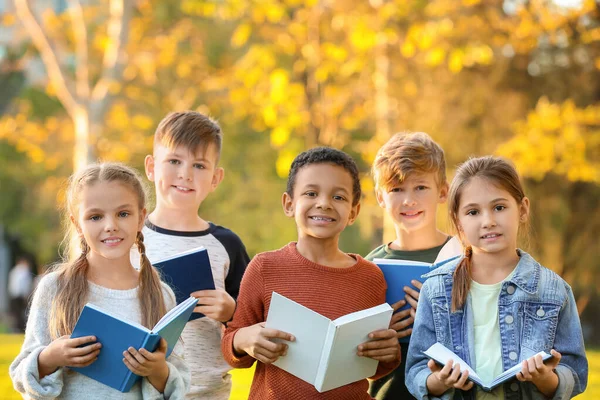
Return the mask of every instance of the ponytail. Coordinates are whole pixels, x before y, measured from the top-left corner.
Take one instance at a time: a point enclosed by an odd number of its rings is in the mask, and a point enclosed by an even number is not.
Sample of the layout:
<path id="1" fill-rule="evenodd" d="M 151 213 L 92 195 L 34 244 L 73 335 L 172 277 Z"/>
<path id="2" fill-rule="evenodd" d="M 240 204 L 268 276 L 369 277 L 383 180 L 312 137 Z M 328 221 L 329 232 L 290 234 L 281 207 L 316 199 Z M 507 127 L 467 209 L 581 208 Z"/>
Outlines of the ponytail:
<path id="1" fill-rule="evenodd" d="M 465 253 L 463 258 L 455 269 L 453 280 L 451 312 L 454 312 L 462 308 L 466 302 L 468 293 L 470 289 L 471 281 L 472 246 L 468 246 L 465 250 Z"/>
<path id="2" fill-rule="evenodd" d="M 140 261 L 139 284 L 138 297 L 142 314 L 142 324 L 150 329 L 165 315 L 166 311 L 163 295 L 161 281 L 158 272 L 151 264 L 145 253 L 145 246 L 143 242 L 144 238 L 142 232 L 137 232 L 136 242 L 140 255 Z"/>

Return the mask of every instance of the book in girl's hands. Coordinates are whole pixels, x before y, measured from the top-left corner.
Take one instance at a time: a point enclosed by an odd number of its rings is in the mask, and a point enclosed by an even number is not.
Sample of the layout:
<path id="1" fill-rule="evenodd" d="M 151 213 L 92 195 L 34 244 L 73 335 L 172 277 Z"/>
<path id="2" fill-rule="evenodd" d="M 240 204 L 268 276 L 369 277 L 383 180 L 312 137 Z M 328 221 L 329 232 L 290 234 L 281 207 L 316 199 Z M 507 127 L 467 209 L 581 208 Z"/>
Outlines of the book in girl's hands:
<path id="1" fill-rule="evenodd" d="M 192 292 L 203 290 L 214 290 L 215 286 L 210 262 L 207 250 L 203 247 L 197 247 L 168 257 L 154 262 L 153 265 L 159 272 L 161 276 L 161 280 L 169 285 L 176 295 L 176 300 L 178 304 L 186 300 Z M 194 312 L 190 317 L 190 321 L 205 316 L 201 313 Z"/>
<path id="2" fill-rule="evenodd" d="M 85 306 L 70 337 L 75 338 L 86 336 L 95 336 L 98 342 L 102 344 L 97 360 L 87 367 L 71 369 L 122 392 L 128 392 L 140 377 L 129 370 L 123 361 L 123 352 L 132 347 L 137 350 L 144 348 L 151 352 L 157 350 L 161 337 L 166 340 L 168 348 L 166 356 L 169 356 L 178 340 L 198 300 L 190 297 L 172 309 L 163 316 L 152 330 L 134 322 L 124 320 L 90 303 Z"/>
<path id="3" fill-rule="evenodd" d="M 289 346 L 286 355 L 278 358 L 274 365 L 311 384 L 321 393 L 374 375 L 379 361 L 366 357 L 358 357 L 357 352 L 358 345 L 369 341 L 368 334 L 374 331 L 388 328 L 393 311 L 391 307 L 385 303 L 375 307 L 345 315 L 333 321 L 316 312 L 273 291 L 265 327 L 279 330 L 291 334 L 296 338 L 294 342 L 283 341 Z"/>
<path id="4" fill-rule="evenodd" d="M 507 381 L 515 377 L 518 372 L 522 369 L 520 362 L 511 368 L 505 371 L 496 377 L 490 382 L 483 382 L 481 378 L 476 373 L 465 361 L 442 344 L 437 342 L 424 352 L 425 355 L 443 366 L 450 360 L 453 360 L 453 364 L 460 364 L 460 371 L 468 370 L 469 374 L 468 378 L 481 387 L 485 391 L 490 391 L 506 381 Z M 553 356 L 541 350 L 538 354 L 542 356 L 542 360 L 545 361 L 553 357 Z"/>

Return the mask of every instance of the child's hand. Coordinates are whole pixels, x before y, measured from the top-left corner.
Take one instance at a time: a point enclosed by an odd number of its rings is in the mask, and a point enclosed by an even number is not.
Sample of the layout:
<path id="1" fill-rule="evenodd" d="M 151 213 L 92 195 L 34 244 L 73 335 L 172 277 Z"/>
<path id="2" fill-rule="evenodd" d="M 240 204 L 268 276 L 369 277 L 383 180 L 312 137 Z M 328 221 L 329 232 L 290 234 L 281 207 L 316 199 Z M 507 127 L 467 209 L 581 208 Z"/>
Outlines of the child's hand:
<path id="1" fill-rule="evenodd" d="M 414 310 L 416 311 L 418 300 L 420 295 L 420 291 L 422 287 L 422 283 L 420 281 L 416 280 L 411 280 L 411 284 L 417 288 L 419 290 L 416 290 L 408 286 L 404 286 L 403 290 L 407 293 L 405 297 L 405 298 Z"/>
<path id="2" fill-rule="evenodd" d="M 190 295 L 198 299 L 198 306 L 194 308 L 194 312 L 198 312 L 203 314 L 208 317 L 221 322 L 225 322 L 230 321 L 235 310 L 236 304 L 235 300 L 224 290 L 220 289 L 213 290 L 203 290 L 194 292 Z"/>
<path id="3" fill-rule="evenodd" d="M 96 360 L 101 348 L 101 344 L 96 342 L 96 337 L 89 336 L 72 339 L 67 334 L 54 340 L 38 355 L 38 364 L 40 377 L 48 375 L 52 373 L 61 367 L 84 367 L 90 365 Z M 84 347 L 85 343 L 90 343 Z"/>
<path id="4" fill-rule="evenodd" d="M 397 332 L 393 329 L 387 329 L 371 332 L 369 335 L 370 341 L 363 343 L 358 346 L 358 356 L 368 357 L 383 362 L 391 362 L 400 358 L 400 346 L 397 339 Z"/>
<path id="5" fill-rule="evenodd" d="M 522 370 L 516 374 L 516 377 L 519 381 L 524 382 L 530 381 L 537 387 L 539 391 L 547 397 L 552 398 L 558 386 L 558 377 L 554 371 L 561 359 L 561 354 L 553 349 L 551 351 L 553 358 L 549 359 L 546 364 L 543 361 L 541 355 L 537 355 L 522 362 Z"/>
<path id="6" fill-rule="evenodd" d="M 427 379 L 426 385 L 429 393 L 434 396 L 438 397 L 440 396 L 449 389 L 453 387 L 460 390 L 469 391 L 473 386 L 473 381 L 467 381 L 469 373 L 466 369 L 461 375 L 460 365 L 453 366 L 453 361 L 449 360 L 443 368 L 433 360 L 429 360 L 427 365 L 432 372 Z"/>
<path id="7" fill-rule="evenodd" d="M 169 374 L 169 369 L 166 360 L 167 344 L 166 340 L 161 338 L 158 349 L 152 353 L 142 347 L 139 351 L 132 347 L 123 352 L 124 357 L 123 361 L 128 368 L 130 370 L 137 375 L 147 377 L 149 381 L 159 392 L 163 393 Z"/>
<path id="8" fill-rule="evenodd" d="M 407 328 L 414 323 L 414 317 L 411 312 L 412 308 L 408 308 L 408 309 L 397 312 L 395 312 L 406 304 L 406 300 L 400 300 L 392 305 L 394 312 L 391 319 L 390 324 L 390 329 L 396 330 L 398 339 L 408 336 L 412 334 L 412 328 Z"/>
<path id="9" fill-rule="evenodd" d="M 246 353 L 257 360 L 267 364 L 273 363 L 281 356 L 286 356 L 288 345 L 284 343 L 277 343 L 269 339 L 277 338 L 289 341 L 296 341 L 293 335 L 275 329 L 265 328 L 265 322 L 239 329 L 234 336 L 233 343 L 234 351 L 238 354 Z"/>

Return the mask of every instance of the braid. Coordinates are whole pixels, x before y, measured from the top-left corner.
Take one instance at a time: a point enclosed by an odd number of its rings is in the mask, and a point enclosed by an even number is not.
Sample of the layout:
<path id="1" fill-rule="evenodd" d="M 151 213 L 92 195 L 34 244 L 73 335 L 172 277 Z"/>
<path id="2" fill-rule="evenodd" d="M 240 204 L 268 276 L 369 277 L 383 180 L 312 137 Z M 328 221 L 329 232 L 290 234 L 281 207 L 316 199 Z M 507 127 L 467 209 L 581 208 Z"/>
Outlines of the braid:
<path id="1" fill-rule="evenodd" d="M 452 294 L 452 307 L 451 311 L 454 312 L 463 307 L 466 302 L 467 296 L 470 289 L 471 280 L 472 248 L 470 245 L 465 248 L 465 253 L 463 258 L 455 270 L 454 274 Z"/>
<path id="2" fill-rule="evenodd" d="M 142 312 L 142 324 L 149 328 L 155 325 L 166 312 L 166 309 L 163 296 L 161 282 L 158 272 L 151 264 L 145 253 L 144 237 L 142 233 L 138 232 L 136 238 L 136 242 L 140 256 L 139 288 L 138 295 Z"/>

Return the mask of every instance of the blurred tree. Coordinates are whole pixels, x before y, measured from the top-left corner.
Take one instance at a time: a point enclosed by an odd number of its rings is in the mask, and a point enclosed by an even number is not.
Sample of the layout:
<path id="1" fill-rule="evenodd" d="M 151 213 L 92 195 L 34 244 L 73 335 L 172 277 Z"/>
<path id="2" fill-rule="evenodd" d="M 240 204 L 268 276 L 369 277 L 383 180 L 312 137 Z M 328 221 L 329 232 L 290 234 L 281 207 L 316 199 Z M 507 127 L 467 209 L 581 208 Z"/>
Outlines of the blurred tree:
<path id="1" fill-rule="evenodd" d="M 85 13 L 80 0 L 68 0 L 67 15 L 56 15 L 51 8 L 44 10 L 42 22 L 27 0 L 14 0 L 16 14 L 30 36 L 45 66 L 49 81 L 49 88 L 59 100 L 72 121 L 74 131 L 75 143 L 73 161 L 75 170 L 96 159 L 95 145 L 101 133 L 104 117 L 118 88 L 125 62 L 124 50 L 127 43 L 130 21 L 134 3 L 122 0 L 110 0 L 107 15 L 103 6 L 90 7 Z M 91 51 L 88 37 L 92 26 L 96 31 L 92 35 L 95 41 Z M 70 22 L 70 30 L 66 23 L 67 17 Z"/>

